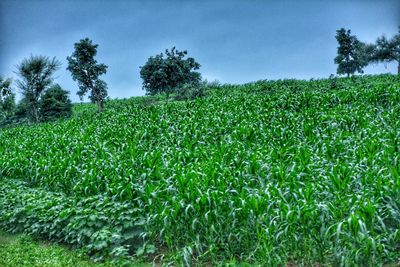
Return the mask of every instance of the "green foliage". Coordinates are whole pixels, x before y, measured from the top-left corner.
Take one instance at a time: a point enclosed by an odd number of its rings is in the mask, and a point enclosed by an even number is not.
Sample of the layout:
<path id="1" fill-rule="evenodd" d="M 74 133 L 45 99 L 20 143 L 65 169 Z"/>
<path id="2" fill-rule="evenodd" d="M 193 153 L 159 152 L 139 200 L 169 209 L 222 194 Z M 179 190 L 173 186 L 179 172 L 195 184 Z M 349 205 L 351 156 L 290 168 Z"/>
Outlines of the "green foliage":
<path id="1" fill-rule="evenodd" d="M 35 122 L 39 122 L 39 100 L 43 92 L 52 84 L 53 80 L 53 75 L 55 71 L 60 68 L 61 63 L 54 57 L 51 61 L 48 57 L 40 56 L 33 56 L 31 55 L 29 59 L 24 59 L 17 67 L 17 73 L 20 77 L 20 80 L 17 80 L 17 85 L 21 90 L 24 98 L 28 104 L 29 113 L 31 117 Z"/>
<path id="2" fill-rule="evenodd" d="M 142 236 L 144 220 L 138 214 L 138 209 L 128 202 L 117 202 L 106 196 L 99 195 L 85 198 L 70 198 L 61 193 L 52 193 L 42 189 L 31 189 L 24 183 L 16 181 L 1 181 L 0 194 L 1 198 L 0 209 L 0 228 L 15 233 L 21 232 L 76 247 L 82 248 L 95 259 L 101 260 L 105 257 L 111 257 L 115 256 L 129 258 L 129 253 L 143 249 L 144 241 Z"/>
<path id="3" fill-rule="evenodd" d="M 0 101 L 2 101 L 4 97 L 6 97 L 11 94 L 11 88 L 12 80 L 9 78 L 4 79 L 4 78 L 0 76 Z"/>
<path id="4" fill-rule="evenodd" d="M 400 143 L 400 78 L 397 74 L 304 81 L 293 80 L 263 81 L 238 86 L 222 85 L 216 90 L 209 90 L 206 98 L 166 103 L 159 99 L 150 104 L 141 98 L 107 102 L 108 109 L 99 115 L 84 111 L 88 105 L 82 105 L 82 112 L 68 120 L 50 124 L 18 127 L 0 130 L 0 210 L 1 226 L 10 230 L 20 229 L 56 240 L 62 240 L 82 246 L 94 255 L 125 254 L 125 246 L 116 247 L 109 242 L 119 225 L 129 221 L 138 224 L 146 242 L 131 254 L 152 253 L 154 244 L 159 251 L 173 251 L 176 264 L 211 265 L 223 261 L 255 263 L 263 266 L 308 265 L 376 266 L 398 261 L 400 254 L 400 163 L 399 159 Z M 11 178 L 25 181 L 22 187 Z M 168 256 L 156 251 L 157 259 Z"/>
<path id="5" fill-rule="evenodd" d="M 12 93 L 11 85 L 13 80 L 9 79 L 3 79 L 0 75 L 0 127 L 9 124 L 12 120 L 16 109 L 15 98 L 15 94 Z"/>
<path id="6" fill-rule="evenodd" d="M 31 117 L 29 107 L 29 103 L 27 99 L 26 98 L 22 98 L 18 103 L 16 107 L 15 116 L 16 120 L 21 121 L 25 120 L 30 117 Z"/>
<path id="7" fill-rule="evenodd" d="M 27 267 L 88 267 L 103 267 L 120 266 L 111 262 L 103 263 L 95 263 L 90 261 L 78 252 L 74 252 L 69 250 L 64 247 L 55 245 L 51 245 L 34 240 L 32 237 L 24 235 L 11 235 L 0 231 L 0 266 L 5 267 L 16 267 L 20 266 Z"/>
<path id="8" fill-rule="evenodd" d="M 75 44 L 74 45 L 75 50 L 71 56 L 67 57 L 68 65 L 67 69 L 71 72 L 72 77 L 74 81 L 78 81 L 79 89 L 77 93 L 80 97 L 82 99 L 85 94 L 90 91 L 90 95 L 89 97 L 94 104 L 95 102 L 99 113 L 103 110 L 103 106 L 107 96 L 107 84 L 102 80 L 98 78 L 107 72 L 107 66 L 104 64 L 99 64 L 94 58 L 97 53 L 98 44 L 93 44 L 91 40 L 86 38 Z"/>
<path id="9" fill-rule="evenodd" d="M 0 100 L 0 127 L 3 126 L 8 125 L 12 123 L 14 119 L 16 110 L 15 96 L 16 95 L 12 93 L 2 98 L 1 102 Z"/>
<path id="10" fill-rule="evenodd" d="M 335 64 L 338 64 L 337 74 L 347 74 L 347 76 L 356 72 L 363 73 L 363 67 L 367 66 L 369 60 L 366 54 L 366 51 L 371 48 L 357 40 L 356 36 L 352 35 L 350 30 L 346 30 L 342 28 L 336 31 L 337 32 L 335 37 L 339 45 L 337 49 L 337 55 L 334 60 Z"/>
<path id="11" fill-rule="evenodd" d="M 200 64 L 196 62 L 194 58 L 190 57 L 184 59 L 187 54 L 187 51 L 177 51 L 174 46 L 170 51 L 167 49 L 164 57 L 163 53 L 149 58 L 145 65 L 141 67 L 140 75 L 143 80 L 143 87 L 149 95 L 154 95 L 160 93 L 166 93 L 168 95 L 181 86 L 188 84 L 198 85 L 201 79 L 201 73 L 194 71 L 200 69 Z"/>
<path id="12" fill-rule="evenodd" d="M 62 89 L 60 85 L 56 84 L 51 87 L 47 89 L 41 98 L 39 103 L 41 120 L 46 121 L 54 120 L 55 119 L 65 117 L 70 117 L 72 114 L 72 106 L 71 101 L 68 97 L 69 92 Z"/>
<path id="13" fill-rule="evenodd" d="M 206 87 L 202 84 L 192 85 L 194 84 L 183 84 L 182 86 L 178 87 L 178 88 L 175 92 L 175 100 L 192 100 L 206 96 Z"/>
<path id="14" fill-rule="evenodd" d="M 376 47 L 372 57 L 371 61 L 376 62 L 386 62 L 397 61 L 398 65 L 398 74 L 400 74 L 400 26 L 399 28 L 399 33 L 395 35 L 390 39 L 388 39 L 384 36 L 378 38 L 375 45 Z"/>

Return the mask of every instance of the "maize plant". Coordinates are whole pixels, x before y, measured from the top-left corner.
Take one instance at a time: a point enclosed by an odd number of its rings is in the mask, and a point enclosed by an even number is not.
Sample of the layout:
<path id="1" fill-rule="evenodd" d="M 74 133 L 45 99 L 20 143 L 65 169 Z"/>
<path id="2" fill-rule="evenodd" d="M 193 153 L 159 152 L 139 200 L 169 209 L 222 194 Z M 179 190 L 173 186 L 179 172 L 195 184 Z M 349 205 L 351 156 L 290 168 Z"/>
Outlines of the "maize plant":
<path id="1" fill-rule="evenodd" d="M 143 97 L 111 101 L 104 113 L 96 114 L 90 108 L 75 106 L 76 113 L 70 120 L 0 130 L 0 178 L 4 187 L 15 189 L 0 194 L 0 202 L 7 203 L 7 212 L 0 213 L 1 228 L 10 229 L 7 225 L 10 217 L 21 223 L 17 226 L 30 233 L 36 230 L 43 235 L 65 240 L 87 247 L 97 255 L 104 249 L 112 254 L 113 249 L 128 255 L 148 253 L 159 258 L 165 249 L 174 255 L 170 258 L 190 266 L 230 261 L 272 266 L 294 265 L 374 266 L 395 263 L 400 260 L 400 77 L 393 75 L 381 75 L 304 81 L 298 80 L 262 81 L 241 85 L 227 85 L 209 90 L 206 98 L 148 105 Z M 32 214 L 24 197 L 32 198 L 33 190 L 54 196 L 60 212 L 72 217 L 64 218 L 40 208 L 31 208 L 44 215 Z M 60 233 L 47 232 L 45 227 L 25 225 L 21 216 L 31 223 L 55 225 L 50 231 L 67 224 Z M 88 236 L 75 232 L 79 223 L 80 215 L 89 226 Z M 95 207 L 100 200 L 110 204 L 107 213 Z M 141 230 L 130 238 L 121 238 L 125 230 Z M 16 183 L 31 190 L 18 190 L 11 185 Z M 17 201 L 5 201 L 6 196 L 21 199 Z M 119 211 L 112 215 L 112 202 Z M 122 214 L 132 214 L 130 225 L 128 216 L 118 217 Z M 123 242 L 123 246 L 115 246 L 116 241 Z M 35 198 L 35 202 L 49 199 Z M 69 211 L 78 207 L 80 212 Z M 71 199 L 64 203 L 61 198 Z M 91 209 L 95 217 L 90 217 Z"/>

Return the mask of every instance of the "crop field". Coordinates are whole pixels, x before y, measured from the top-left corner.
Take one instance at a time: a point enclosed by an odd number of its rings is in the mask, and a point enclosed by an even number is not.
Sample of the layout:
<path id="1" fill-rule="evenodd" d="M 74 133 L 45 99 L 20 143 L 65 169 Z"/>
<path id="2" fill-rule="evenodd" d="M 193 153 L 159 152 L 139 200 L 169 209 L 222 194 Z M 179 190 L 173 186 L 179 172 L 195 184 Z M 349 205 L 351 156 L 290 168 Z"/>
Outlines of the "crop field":
<path id="1" fill-rule="evenodd" d="M 141 257 L 163 263 L 194 265 L 229 263 L 245 263 L 270 266 L 313 264 L 336 266 L 373 266 L 400 262 L 400 76 L 381 75 L 304 81 L 295 80 L 263 81 L 242 85 L 227 85 L 209 89 L 207 97 L 191 101 L 149 102 L 146 97 L 109 101 L 103 113 L 97 114 L 88 106 L 77 104 L 75 114 L 71 119 L 32 126 L 22 126 L 0 130 L 0 228 L 12 232 L 22 232 L 83 249 L 95 259 Z"/>

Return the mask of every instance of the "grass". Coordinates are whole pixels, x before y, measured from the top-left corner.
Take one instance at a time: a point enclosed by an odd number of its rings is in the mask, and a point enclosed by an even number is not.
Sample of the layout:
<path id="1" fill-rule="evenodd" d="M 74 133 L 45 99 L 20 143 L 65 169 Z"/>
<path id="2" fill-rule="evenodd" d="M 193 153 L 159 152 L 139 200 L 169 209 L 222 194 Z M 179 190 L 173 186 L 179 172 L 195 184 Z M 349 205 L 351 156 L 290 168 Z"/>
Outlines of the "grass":
<path id="1" fill-rule="evenodd" d="M 152 257 L 187 265 L 227 262 L 280 266 L 288 264 L 305 265 L 377 266 L 399 261 L 400 255 L 400 162 L 399 158 L 400 144 L 400 77 L 392 75 L 381 75 L 304 81 L 293 80 L 263 81 L 237 86 L 223 86 L 209 91 L 207 97 L 190 101 L 168 102 L 147 101 L 145 97 L 108 102 L 106 111 L 99 115 L 92 111 L 90 105 L 75 107 L 76 115 L 68 120 L 31 126 L 23 126 L 0 130 L 0 198 L 0 227 L 9 231 L 17 230 L 82 248 L 94 258 L 120 257 Z"/>
<path id="2" fill-rule="evenodd" d="M 60 266 L 67 267 L 65 266 L 78 267 L 103 267 L 114 266 L 113 264 L 103 263 L 95 263 L 91 261 L 86 257 L 79 253 L 58 245 L 50 244 L 33 240 L 31 237 L 24 235 L 13 235 L 0 231 L 0 266 L 7 267 L 53 267 Z"/>

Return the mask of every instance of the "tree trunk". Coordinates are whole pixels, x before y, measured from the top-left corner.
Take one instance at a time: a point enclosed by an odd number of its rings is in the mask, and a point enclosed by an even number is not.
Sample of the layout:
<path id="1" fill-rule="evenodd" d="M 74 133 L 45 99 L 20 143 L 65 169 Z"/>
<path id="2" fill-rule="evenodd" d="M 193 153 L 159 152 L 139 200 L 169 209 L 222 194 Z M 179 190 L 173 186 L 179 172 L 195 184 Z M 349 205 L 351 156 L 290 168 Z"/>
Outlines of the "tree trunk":
<path id="1" fill-rule="evenodd" d="M 400 61 L 398 61 L 398 75 L 400 75 Z"/>
<path id="2" fill-rule="evenodd" d="M 102 101 L 98 101 L 96 102 L 97 108 L 98 113 L 101 113 L 103 110 L 103 102 Z"/>
<path id="3" fill-rule="evenodd" d="M 39 123 L 39 116 L 38 109 L 36 104 L 33 104 L 32 107 L 33 114 L 35 122 L 35 123 Z"/>

